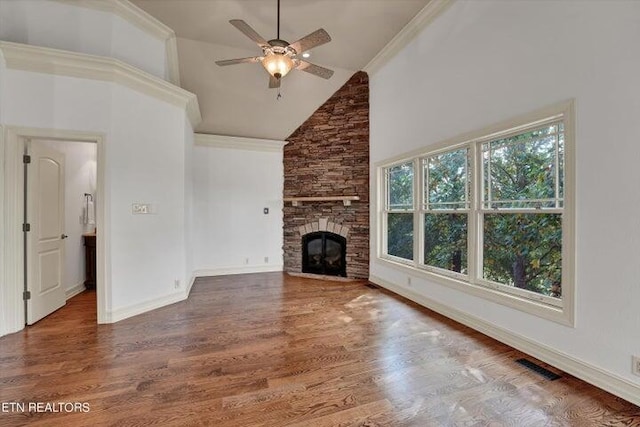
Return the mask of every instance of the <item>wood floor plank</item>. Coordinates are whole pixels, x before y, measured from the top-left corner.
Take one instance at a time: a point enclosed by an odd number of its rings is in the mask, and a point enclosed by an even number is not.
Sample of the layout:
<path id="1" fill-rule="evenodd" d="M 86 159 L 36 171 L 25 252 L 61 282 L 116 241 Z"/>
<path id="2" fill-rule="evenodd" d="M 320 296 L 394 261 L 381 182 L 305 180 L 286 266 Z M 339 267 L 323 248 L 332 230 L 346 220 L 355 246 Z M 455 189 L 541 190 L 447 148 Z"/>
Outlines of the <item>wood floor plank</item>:
<path id="1" fill-rule="evenodd" d="M 365 282 L 339 282 L 289 276 L 281 272 L 198 279 L 188 300 L 110 325 L 96 325 L 95 292 L 85 292 L 73 298 L 66 307 L 19 333 L 0 338 L 0 402 L 87 402 L 90 412 L 0 412 L 0 426 L 243 426 L 420 426 L 640 426 L 640 408 L 552 368 L 563 377 L 551 382 L 514 362 L 527 355 L 384 290 L 368 288 Z"/>

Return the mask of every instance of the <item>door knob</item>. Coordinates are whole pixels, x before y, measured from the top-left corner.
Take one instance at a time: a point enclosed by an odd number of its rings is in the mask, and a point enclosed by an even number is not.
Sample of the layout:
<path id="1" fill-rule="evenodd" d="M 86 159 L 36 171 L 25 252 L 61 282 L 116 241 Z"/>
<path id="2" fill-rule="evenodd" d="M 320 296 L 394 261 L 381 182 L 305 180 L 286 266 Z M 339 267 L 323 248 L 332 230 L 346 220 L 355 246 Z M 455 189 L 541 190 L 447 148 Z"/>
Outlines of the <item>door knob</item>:
<path id="1" fill-rule="evenodd" d="M 61 239 L 65 239 L 69 237 L 67 236 L 69 235 L 63 234 L 61 235 Z"/>

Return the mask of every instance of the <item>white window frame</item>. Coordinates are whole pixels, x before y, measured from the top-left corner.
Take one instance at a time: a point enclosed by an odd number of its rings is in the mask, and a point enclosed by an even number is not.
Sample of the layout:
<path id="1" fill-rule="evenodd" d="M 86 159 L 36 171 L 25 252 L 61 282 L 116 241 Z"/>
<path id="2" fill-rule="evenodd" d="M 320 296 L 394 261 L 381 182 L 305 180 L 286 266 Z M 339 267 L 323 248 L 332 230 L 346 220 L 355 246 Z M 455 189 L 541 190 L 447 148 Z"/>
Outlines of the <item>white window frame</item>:
<path id="1" fill-rule="evenodd" d="M 452 213 L 467 213 L 467 254 L 468 258 L 472 254 L 469 242 L 470 229 L 469 229 L 471 221 L 473 201 L 472 202 L 473 191 L 469 188 L 472 184 L 473 165 L 469 162 L 473 160 L 472 151 L 467 143 L 464 145 L 438 150 L 419 157 L 420 173 L 420 179 L 418 184 L 419 200 L 419 223 L 421 228 L 418 234 L 419 252 L 418 267 L 425 270 L 441 275 L 467 281 L 471 280 L 471 275 L 469 270 L 472 263 L 470 259 L 467 260 L 467 274 L 460 273 L 429 265 L 424 262 L 425 235 L 424 230 L 425 215 L 429 213 L 443 214 Z M 468 167 L 470 168 L 467 172 L 467 194 L 466 207 L 461 209 L 433 210 L 428 208 L 429 204 L 426 196 L 425 165 L 428 159 L 439 155 L 460 150 L 468 150 Z"/>
<path id="2" fill-rule="evenodd" d="M 392 260 L 399 263 L 410 265 L 414 264 L 417 253 L 415 219 L 414 217 L 414 226 L 413 233 L 414 237 L 413 254 L 413 260 L 411 260 L 388 254 L 388 236 L 387 229 L 389 213 L 396 213 L 413 214 L 415 218 L 416 205 L 416 191 L 417 179 L 416 166 L 417 160 L 405 159 L 386 166 L 382 168 L 384 193 L 382 220 L 384 233 L 382 237 L 382 247 L 385 258 Z M 413 166 L 413 203 L 411 207 L 404 209 L 392 208 L 390 205 L 390 195 L 388 191 L 389 185 L 389 169 L 406 164 L 411 162 Z"/>
<path id="3" fill-rule="evenodd" d="M 384 161 L 376 164 L 378 188 L 377 197 L 378 224 L 376 241 L 378 260 L 405 273 L 456 289 L 509 307 L 569 326 L 575 327 L 575 123 L 574 100 L 569 100 L 483 129 Z M 483 183 L 481 146 L 485 142 L 516 135 L 553 122 L 562 122 L 564 126 L 564 194 L 562 207 L 545 208 L 536 212 L 562 213 L 562 298 L 558 299 L 487 280 L 482 277 L 482 260 L 483 218 L 487 211 L 482 205 Z M 468 147 L 471 160 L 470 173 L 471 196 L 467 230 L 468 240 L 468 259 L 467 274 L 458 273 L 424 264 L 424 227 L 425 203 L 423 162 L 426 158 Z M 386 220 L 388 211 L 386 169 L 395 166 L 413 161 L 414 172 L 413 209 L 400 212 L 414 212 L 414 260 L 407 260 L 387 254 L 387 228 Z M 511 213 L 534 213 L 534 208 L 502 210 Z"/>
<path id="4" fill-rule="evenodd" d="M 544 214 L 557 214 L 564 215 L 564 208 L 558 206 L 558 167 L 556 171 L 555 190 L 555 207 L 538 209 L 530 207 L 524 208 L 492 208 L 483 204 L 484 186 L 484 167 L 482 163 L 481 147 L 485 143 L 517 135 L 549 125 L 560 123 L 564 123 L 563 117 L 553 116 L 545 120 L 541 120 L 514 130 L 510 129 L 499 135 L 493 135 L 489 138 L 482 138 L 474 142 L 476 151 L 476 177 L 478 182 L 476 186 L 478 197 L 474 212 L 478 229 L 477 254 L 477 269 L 478 273 L 474 279 L 477 284 L 536 301 L 561 308 L 563 304 L 562 300 L 486 279 L 481 276 L 484 267 L 483 244 L 484 219 L 486 215 L 495 214 Z M 557 161 L 557 146 L 556 148 L 556 163 Z"/>

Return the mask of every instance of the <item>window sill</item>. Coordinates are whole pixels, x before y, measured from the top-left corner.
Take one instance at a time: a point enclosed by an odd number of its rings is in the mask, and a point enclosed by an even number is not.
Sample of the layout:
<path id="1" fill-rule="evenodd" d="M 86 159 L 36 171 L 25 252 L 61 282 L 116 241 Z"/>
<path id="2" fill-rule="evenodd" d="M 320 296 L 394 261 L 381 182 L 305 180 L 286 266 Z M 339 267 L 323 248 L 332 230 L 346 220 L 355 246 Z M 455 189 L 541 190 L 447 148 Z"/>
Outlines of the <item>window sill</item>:
<path id="1" fill-rule="evenodd" d="M 575 326 L 575 319 L 572 311 L 566 307 L 558 307 L 549 305 L 505 292 L 498 289 L 494 289 L 475 284 L 459 279 L 439 274 L 417 267 L 411 261 L 411 264 L 398 261 L 390 257 L 378 256 L 377 260 L 389 267 L 407 274 L 460 291 L 461 292 L 474 296 L 499 304 L 551 321 L 574 328 Z"/>

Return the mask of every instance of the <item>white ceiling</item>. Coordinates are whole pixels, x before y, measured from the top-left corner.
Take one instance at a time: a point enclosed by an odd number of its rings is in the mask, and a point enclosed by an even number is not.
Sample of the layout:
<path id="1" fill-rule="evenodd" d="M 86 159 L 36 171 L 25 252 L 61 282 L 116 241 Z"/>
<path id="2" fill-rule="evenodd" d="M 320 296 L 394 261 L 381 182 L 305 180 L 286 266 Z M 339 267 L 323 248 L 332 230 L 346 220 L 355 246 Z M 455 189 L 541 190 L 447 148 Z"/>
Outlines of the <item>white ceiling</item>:
<path id="1" fill-rule="evenodd" d="M 284 140 L 356 72 L 361 70 L 430 0 L 281 0 L 281 39 L 292 42 L 322 27 L 332 36 L 332 41 L 311 51 L 309 61 L 333 69 L 336 74 L 328 81 L 297 70 L 293 71 L 282 80 L 282 99 L 276 100 L 277 90 L 267 88 L 268 76 L 260 64 L 245 64 L 223 67 L 216 66 L 215 60 L 261 55 L 259 47 L 229 23 L 229 19 L 243 19 L 267 40 L 276 37 L 276 0 L 133 0 L 134 3 L 173 29 L 178 37 L 178 49 L 182 87 L 198 95 L 203 120 L 197 131 L 205 133 Z"/>

